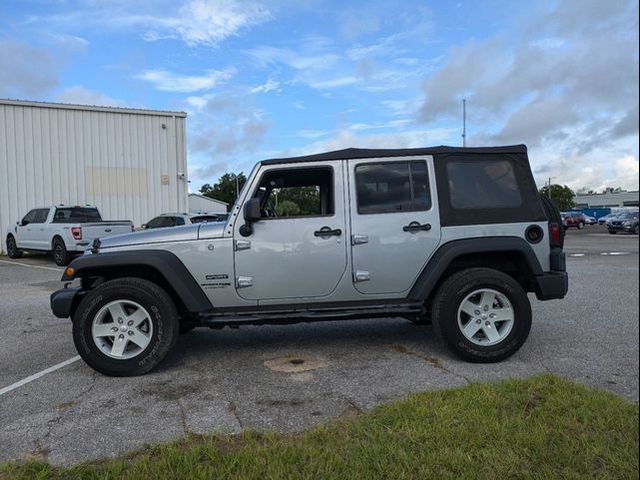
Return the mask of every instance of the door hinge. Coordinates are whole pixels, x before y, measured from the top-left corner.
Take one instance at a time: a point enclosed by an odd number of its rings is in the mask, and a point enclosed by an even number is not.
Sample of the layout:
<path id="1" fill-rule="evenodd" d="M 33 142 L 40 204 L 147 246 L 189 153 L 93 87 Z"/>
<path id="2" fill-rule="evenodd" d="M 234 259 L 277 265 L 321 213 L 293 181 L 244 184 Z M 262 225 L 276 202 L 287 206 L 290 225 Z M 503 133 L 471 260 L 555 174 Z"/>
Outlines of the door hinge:
<path id="1" fill-rule="evenodd" d="M 367 235 L 357 234 L 353 234 L 351 238 L 351 241 L 352 245 L 366 244 L 369 240 Z"/>
<path id="2" fill-rule="evenodd" d="M 248 240 L 235 240 L 234 245 L 234 250 L 237 251 L 246 250 L 251 248 L 251 242 Z"/>
<path id="3" fill-rule="evenodd" d="M 241 288 L 252 287 L 253 277 L 243 276 L 239 276 L 237 277 L 236 278 L 236 286 L 238 289 Z"/>
<path id="4" fill-rule="evenodd" d="M 370 272 L 368 271 L 356 270 L 353 277 L 355 283 L 367 281 L 371 280 L 370 279 Z"/>

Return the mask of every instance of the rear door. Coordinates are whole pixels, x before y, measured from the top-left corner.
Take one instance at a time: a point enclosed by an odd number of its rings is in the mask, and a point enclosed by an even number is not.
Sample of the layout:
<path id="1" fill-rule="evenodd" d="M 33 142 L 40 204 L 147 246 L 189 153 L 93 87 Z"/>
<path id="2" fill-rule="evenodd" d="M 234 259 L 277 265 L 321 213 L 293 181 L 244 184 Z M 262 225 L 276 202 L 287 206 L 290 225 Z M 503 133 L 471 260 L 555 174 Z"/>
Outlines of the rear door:
<path id="1" fill-rule="evenodd" d="M 405 295 L 440 242 L 440 229 L 436 195 L 432 193 L 434 182 L 433 157 L 422 157 L 352 160 L 348 162 L 351 221 L 352 274 L 355 288 L 363 294 L 388 294 L 394 296 Z"/>

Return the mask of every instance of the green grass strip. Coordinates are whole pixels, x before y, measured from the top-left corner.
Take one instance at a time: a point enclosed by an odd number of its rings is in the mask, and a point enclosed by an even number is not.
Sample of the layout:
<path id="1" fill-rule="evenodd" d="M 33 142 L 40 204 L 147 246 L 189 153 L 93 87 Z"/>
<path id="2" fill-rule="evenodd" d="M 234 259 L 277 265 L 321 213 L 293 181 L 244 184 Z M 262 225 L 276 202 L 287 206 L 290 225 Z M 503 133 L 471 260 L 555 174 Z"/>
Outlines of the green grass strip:
<path id="1" fill-rule="evenodd" d="M 172 443 L 147 447 L 121 458 L 59 469 L 42 462 L 14 462 L 0 466 L 0 479 L 212 479 L 403 479 L 432 478 L 529 479 L 638 478 L 638 406 L 607 392 L 593 390 L 552 375 L 544 375 L 527 379 L 474 384 L 458 389 L 416 394 L 397 402 L 381 406 L 365 414 L 340 420 L 297 434 L 285 434 L 246 432 L 235 436 L 190 436 Z"/>

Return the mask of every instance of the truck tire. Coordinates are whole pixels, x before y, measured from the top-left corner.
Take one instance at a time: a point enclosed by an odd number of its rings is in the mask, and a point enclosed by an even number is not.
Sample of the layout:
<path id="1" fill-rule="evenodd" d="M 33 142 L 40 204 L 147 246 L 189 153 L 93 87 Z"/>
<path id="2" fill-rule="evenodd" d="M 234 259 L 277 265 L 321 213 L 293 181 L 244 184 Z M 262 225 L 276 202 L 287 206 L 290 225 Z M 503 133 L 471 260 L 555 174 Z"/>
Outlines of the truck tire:
<path id="1" fill-rule="evenodd" d="M 166 355 L 177 339 L 179 328 L 178 314 L 175 305 L 169 295 L 155 283 L 144 279 L 128 277 L 108 281 L 93 289 L 83 298 L 73 316 L 73 337 L 77 351 L 87 364 L 99 372 L 111 376 L 135 376 L 147 373 L 159 364 Z"/>
<path id="2" fill-rule="evenodd" d="M 63 240 L 59 237 L 55 237 L 52 242 L 52 253 L 54 261 L 58 266 L 65 266 L 69 264 L 71 256 L 67 250 Z"/>
<path id="3" fill-rule="evenodd" d="M 487 268 L 473 268 L 458 272 L 447 278 L 438 291 L 433 303 L 432 317 L 435 329 L 453 351 L 457 355 L 467 361 L 479 363 L 489 363 L 501 361 L 509 357 L 519 350 L 528 337 L 532 318 L 531 307 L 525 291 L 512 277 L 499 271 Z"/>
<path id="4" fill-rule="evenodd" d="M 9 258 L 16 259 L 21 258 L 23 254 L 22 250 L 18 249 L 17 244 L 13 235 L 8 235 L 6 241 L 7 254 Z"/>

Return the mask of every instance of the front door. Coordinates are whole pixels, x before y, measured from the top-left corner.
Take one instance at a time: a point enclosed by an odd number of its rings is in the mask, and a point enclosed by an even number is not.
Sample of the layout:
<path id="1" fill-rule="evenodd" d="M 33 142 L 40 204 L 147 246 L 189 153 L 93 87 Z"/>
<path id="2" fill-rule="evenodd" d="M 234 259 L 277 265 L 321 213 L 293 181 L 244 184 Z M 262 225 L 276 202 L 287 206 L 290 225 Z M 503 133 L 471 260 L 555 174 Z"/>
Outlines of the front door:
<path id="1" fill-rule="evenodd" d="M 239 218 L 234 227 L 236 286 L 239 296 L 247 300 L 294 299 L 316 299 L 330 295 L 347 272 L 347 247 L 348 241 L 345 237 L 345 214 L 343 184 L 343 161 L 328 161 L 296 165 L 276 165 L 262 166 L 249 190 L 249 198 L 260 198 L 262 218 L 251 224 L 252 232 L 246 236 L 239 234 L 243 221 Z"/>
<path id="2" fill-rule="evenodd" d="M 348 165 L 351 216 L 352 272 L 355 289 L 364 294 L 388 294 L 392 296 L 403 296 L 408 292 L 428 260 L 439 244 L 440 238 L 439 214 L 437 206 L 437 198 L 431 187 L 434 183 L 433 158 L 428 156 L 424 158 L 402 158 L 350 160 Z"/>
<path id="3" fill-rule="evenodd" d="M 36 248 L 35 233 L 35 228 L 40 226 L 31 224 L 37 219 L 38 209 L 33 209 L 27 213 L 16 227 L 16 241 L 19 248 L 30 249 Z"/>

